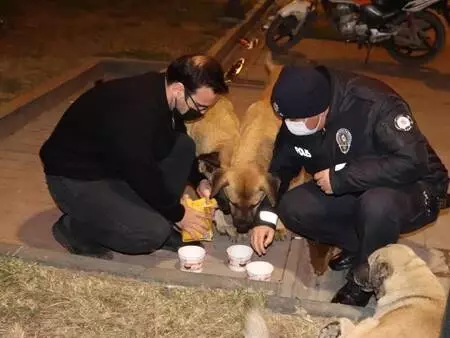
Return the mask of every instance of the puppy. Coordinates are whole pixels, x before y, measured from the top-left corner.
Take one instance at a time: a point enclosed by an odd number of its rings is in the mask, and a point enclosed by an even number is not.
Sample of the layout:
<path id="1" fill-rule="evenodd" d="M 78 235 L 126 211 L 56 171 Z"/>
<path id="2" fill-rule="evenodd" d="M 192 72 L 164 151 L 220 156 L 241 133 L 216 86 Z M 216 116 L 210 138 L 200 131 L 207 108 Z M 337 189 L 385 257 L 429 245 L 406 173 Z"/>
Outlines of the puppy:
<path id="1" fill-rule="evenodd" d="M 221 97 L 215 105 L 209 109 L 203 117 L 195 121 L 185 123 L 188 135 L 193 139 L 196 145 L 196 151 L 199 162 L 199 170 L 211 181 L 215 170 L 223 167 L 228 168 L 230 165 L 233 152 L 239 140 L 239 120 L 234 111 L 234 107 L 230 100 L 225 97 Z M 230 234 L 233 236 L 235 232 L 232 222 L 231 216 L 225 215 L 221 210 L 217 210 L 214 219 L 217 231 L 221 234 Z"/>
<path id="2" fill-rule="evenodd" d="M 392 244 L 377 250 L 369 257 L 367 275 L 361 282 L 374 290 L 378 300 L 375 315 L 362 321 L 356 325 L 346 318 L 341 319 L 337 322 L 329 323 L 321 332 L 318 338 L 382 338 L 389 337 L 428 338 L 439 337 L 440 333 L 441 323 L 445 309 L 446 295 L 439 281 L 427 266 L 425 262 L 416 255 L 413 250 L 402 244 Z"/>

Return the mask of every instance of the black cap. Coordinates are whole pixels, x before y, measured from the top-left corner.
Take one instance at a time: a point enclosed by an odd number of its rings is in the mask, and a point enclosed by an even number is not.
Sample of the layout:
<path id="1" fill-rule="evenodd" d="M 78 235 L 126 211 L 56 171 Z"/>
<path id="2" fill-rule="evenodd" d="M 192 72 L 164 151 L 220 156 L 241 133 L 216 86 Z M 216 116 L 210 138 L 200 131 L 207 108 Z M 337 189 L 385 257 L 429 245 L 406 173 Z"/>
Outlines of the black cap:
<path id="1" fill-rule="evenodd" d="M 314 67 L 302 67 L 289 65 L 283 68 L 274 86 L 272 93 L 271 100 L 274 111 L 279 114 L 282 118 L 308 118 L 319 114 L 325 111 L 329 105 L 331 100 L 331 89 L 330 82 L 326 75 L 322 73 Z"/>

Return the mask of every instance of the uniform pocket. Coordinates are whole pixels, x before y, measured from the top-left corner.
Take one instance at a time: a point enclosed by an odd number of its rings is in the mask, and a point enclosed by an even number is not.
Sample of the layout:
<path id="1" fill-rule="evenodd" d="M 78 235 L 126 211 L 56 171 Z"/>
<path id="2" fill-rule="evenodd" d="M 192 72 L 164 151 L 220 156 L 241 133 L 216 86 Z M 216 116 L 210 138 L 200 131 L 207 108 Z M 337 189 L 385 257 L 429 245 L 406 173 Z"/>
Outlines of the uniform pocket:
<path id="1" fill-rule="evenodd" d="M 410 211 L 410 216 L 407 221 L 408 224 L 404 225 L 405 229 L 402 229 L 402 232 L 409 232 L 417 230 L 424 226 L 433 222 L 436 220 L 439 213 L 437 199 L 430 188 L 424 182 L 418 182 L 405 191 L 408 195 L 409 204 L 408 207 Z"/>

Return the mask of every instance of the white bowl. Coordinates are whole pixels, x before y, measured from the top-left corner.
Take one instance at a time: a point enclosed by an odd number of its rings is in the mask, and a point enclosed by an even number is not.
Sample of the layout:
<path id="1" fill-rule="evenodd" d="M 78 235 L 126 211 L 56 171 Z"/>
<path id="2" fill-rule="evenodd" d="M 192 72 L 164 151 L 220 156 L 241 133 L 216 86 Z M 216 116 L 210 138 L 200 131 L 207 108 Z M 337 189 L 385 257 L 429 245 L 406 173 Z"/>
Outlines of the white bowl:
<path id="1" fill-rule="evenodd" d="M 198 273 L 203 271 L 203 263 L 206 253 L 205 249 L 199 246 L 186 245 L 178 249 L 178 253 L 180 264 L 180 271 L 194 272 Z"/>
<path id="2" fill-rule="evenodd" d="M 273 265 L 267 262 L 261 261 L 256 261 L 247 264 L 246 268 L 248 279 L 252 280 L 265 281 L 270 281 L 272 273 L 274 269 Z"/>
<path id="3" fill-rule="evenodd" d="M 228 260 L 228 265 L 231 270 L 238 272 L 245 272 L 245 267 L 250 261 L 253 254 L 253 250 L 251 247 L 244 245 L 233 245 L 227 248 Z"/>

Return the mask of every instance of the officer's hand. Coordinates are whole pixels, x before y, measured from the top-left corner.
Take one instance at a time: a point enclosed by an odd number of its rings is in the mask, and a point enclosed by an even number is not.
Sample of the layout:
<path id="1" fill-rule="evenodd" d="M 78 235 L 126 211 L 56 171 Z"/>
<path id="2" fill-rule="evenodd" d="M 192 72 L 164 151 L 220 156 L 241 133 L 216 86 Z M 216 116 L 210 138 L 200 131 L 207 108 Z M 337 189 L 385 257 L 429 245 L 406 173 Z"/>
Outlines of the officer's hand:
<path id="1" fill-rule="evenodd" d="M 254 227 L 251 231 L 251 244 L 254 249 L 259 256 L 266 254 L 267 248 L 272 242 L 274 238 L 275 230 L 268 226 L 264 225 L 260 225 Z"/>
<path id="2" fill-rule="evenodd" d="M 202 198 L 210 198 L 212 189 L 210 182 L 206 179 L 202 179 L 199 184 L 196 190 L 197 194 Z"/>
<path id="3" fill-rule="evenodd" d="M 200 239 L 199 235 L 200 236 L 206 235 L 208 231 L 208 227 L 207 223 L 208 216 L 203 213 L 196 210 L 184 204 L 185 209 L 185 213 L 183 219 L 177 223 L 178 227 L 179 227 L 189 233 L 193 239 Z"/>
<path id="4" fill-rule="evenodd" d="M 324 193 L 328 194 L 332 194 L 333 193 L 330 180 L 330 169 L 326 169 L 321 171 L 314 174 L 314 179 L 316 183 Z"/>

